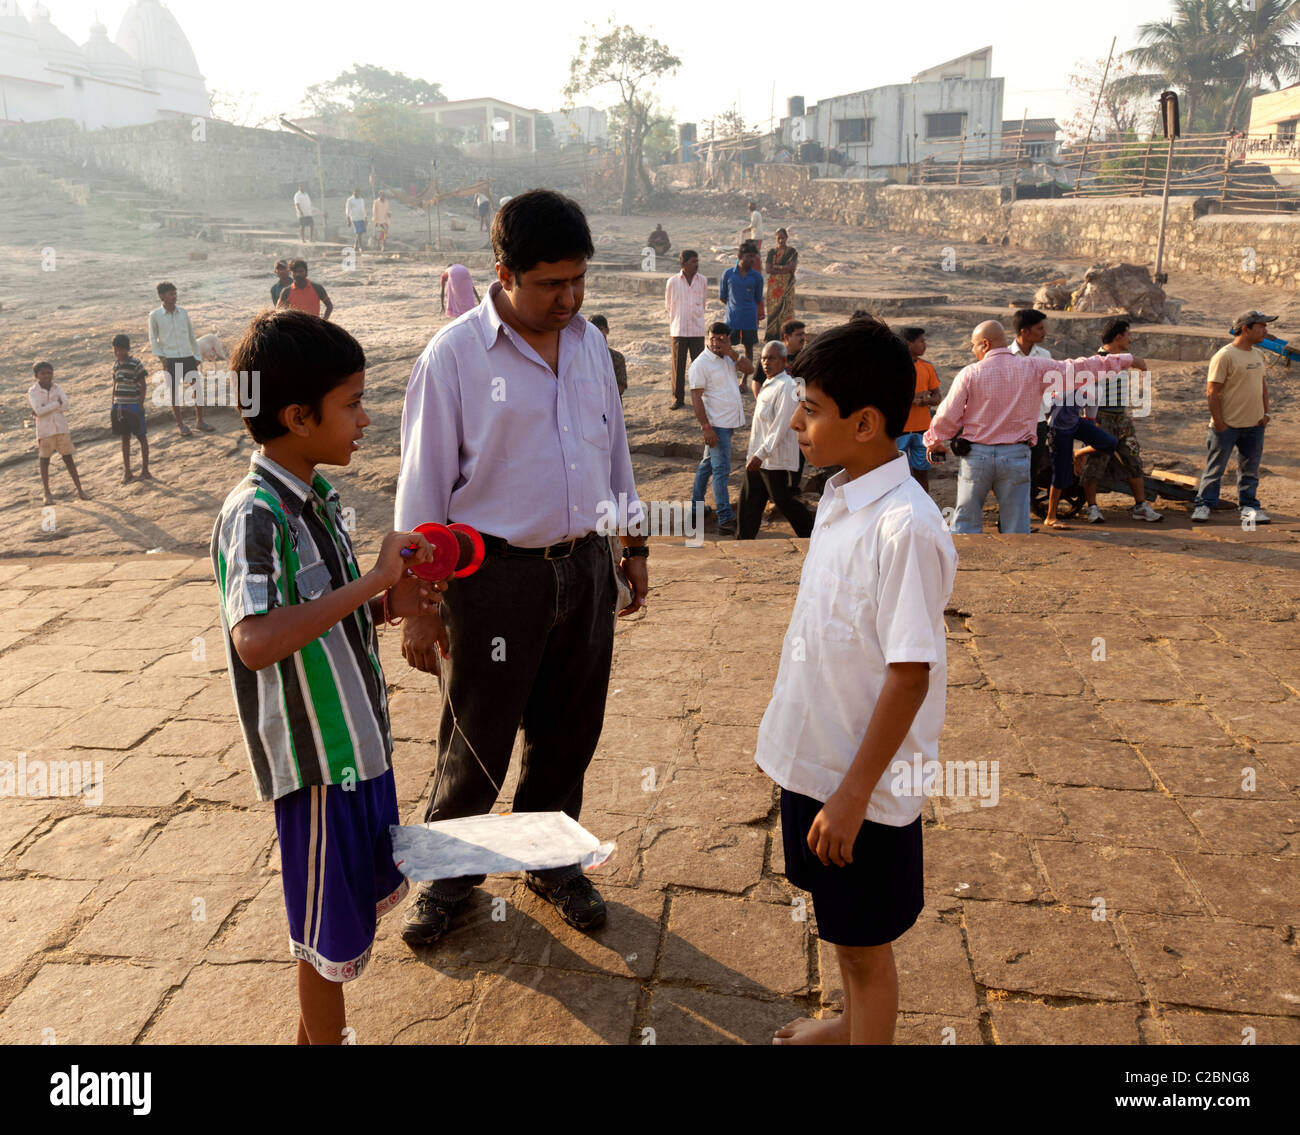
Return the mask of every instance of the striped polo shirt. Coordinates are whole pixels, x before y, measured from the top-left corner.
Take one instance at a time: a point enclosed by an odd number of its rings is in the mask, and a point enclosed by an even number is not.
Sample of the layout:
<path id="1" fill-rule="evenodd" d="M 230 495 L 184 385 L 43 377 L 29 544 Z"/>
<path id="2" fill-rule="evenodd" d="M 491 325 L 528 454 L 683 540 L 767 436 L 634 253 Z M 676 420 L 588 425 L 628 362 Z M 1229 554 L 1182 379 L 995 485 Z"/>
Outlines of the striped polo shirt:
<path id="1" fill-rule="evenodd" d="M 221 613 L 229 673 L 259 799 L 275 799 L 308 785 L 349 785 L 381 776 L 391 765 L 392 744 L 385 687 L 374 623 L 364 603 L 316 640 L 281 661 L 256 672 L 247 668 L 234 650 L 231 629 L 247 616 L 264 614 L 279 606 L 308 602 L 359 577 L 360 573 L 348 534 L 341 522 L 338 492 L 319 474 L 310 486 L 258 452 L 247 477 L 227 496 L 213 530 L 211 552 L 215 576 L 221 593 Z"/>

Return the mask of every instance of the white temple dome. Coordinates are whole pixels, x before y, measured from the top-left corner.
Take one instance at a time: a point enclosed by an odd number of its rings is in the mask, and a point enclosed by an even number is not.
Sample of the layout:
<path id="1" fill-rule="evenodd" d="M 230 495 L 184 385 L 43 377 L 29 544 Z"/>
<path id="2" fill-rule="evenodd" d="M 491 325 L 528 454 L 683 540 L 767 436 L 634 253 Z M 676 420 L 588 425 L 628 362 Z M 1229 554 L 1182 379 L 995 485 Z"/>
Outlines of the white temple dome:
<path id="1" fill-rule="evenodd" d="M 157 0 L 136 0 L 124 14 L 116 36 L 116 43 L 128 52 L 145 72 L 152 70 L 163 71 L 194 78 L 201 78 L 197 61 L 190 44 L 174 15 Z"/>
<path id="2" fill-rule="evenodd" d="M 90 37 L 82 49 L 91 72 L 106 79 L 141 87 L 143 80 L 139 66 L 126 51 L 109 40 L 106 27 L 97 21 L 90 29 Z"/>
<path id="3" fill-rule="evenodd" d="M 62 70 L 83 73 L 89 70 L 85 55 L 72 39 L 53 25 L 49 11 L 44 5 L 38 3 L 32 10 L 31 29 L 39 45 L 39 49 L 49 66 Z"/>

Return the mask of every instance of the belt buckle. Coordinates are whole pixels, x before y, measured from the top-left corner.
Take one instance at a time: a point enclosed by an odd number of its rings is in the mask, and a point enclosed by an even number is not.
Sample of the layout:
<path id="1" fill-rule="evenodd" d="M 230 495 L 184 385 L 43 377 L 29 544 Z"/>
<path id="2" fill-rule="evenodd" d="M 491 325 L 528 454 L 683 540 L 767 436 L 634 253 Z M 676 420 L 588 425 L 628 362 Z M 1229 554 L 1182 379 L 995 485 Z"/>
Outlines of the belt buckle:
<path id="1" fill-rule="evenodd" d="M 564 558 L 572 554 L 577 542 L 577 539 L 569 541 L 567 550 L 560 554 L 552 555 L 553 549 L 561 545 L 552 545 L 547 547 L 544 552 L 544 559 L 548 560 L 560 558 Z"/>

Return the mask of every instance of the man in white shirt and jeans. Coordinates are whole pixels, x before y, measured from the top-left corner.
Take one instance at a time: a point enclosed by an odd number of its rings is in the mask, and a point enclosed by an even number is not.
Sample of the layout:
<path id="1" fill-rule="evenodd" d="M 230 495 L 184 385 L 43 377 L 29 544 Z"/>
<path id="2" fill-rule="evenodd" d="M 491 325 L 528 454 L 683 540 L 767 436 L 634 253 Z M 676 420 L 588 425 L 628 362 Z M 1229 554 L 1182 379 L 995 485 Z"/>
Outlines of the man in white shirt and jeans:
<path id="1" fill-rule="evenodd" d="M 297 191 L 294 196 L 293 201 L 300 229 L 300 239 L 304 239 L 309 243 L 314 241 L 314 224 L 312 200 L 306 191 L 304 183 L 299 183 Z"/>
<path id="2" fill-rule="evenodd" d="M 359 188 L 354 188 L 353 193 L 345 203 L 345 210 L 346 216 L 355 234 L 354 245 L 354 251 L 362 251 L 362 239 L 366 231 L 366 208 L 364 199 L 361 195 Z"/>
<path id="3" fill-rule="evenodd" d="M 751 428 L 745 478 L 741 489 L 738 539 L 755 539 L 760 528 L 766 503 L 770 499 L 790 523 L 797 537 L 806 538 L 812 533 L 814 516 L 794 492 L 793 481 L 798 469 L 800 456 L 798 438 L 790 426 L 800 401 L 799 382 L 786 370 L 787 349 L 782 341 L 765 342 L 761 360 L 768 379 L 759 390 Z"/>
<path id="4" fill-rule="evenodd" d="M 689 381 L 695 413 L 702 427 L 705 451 L 695 476 L 692 492 L 692 509 L 704 502 L 708 481 L 712 477 L 719 536 L 732 536 L 736 534 L 735 516 L 730 505 L 728 487 L 730 473 L 732 432 L 745 424 L 738 373 L 746 376 L 753 373 L 754 365 L 731 347 L 729 325 L 719 321 L 710 326 L 706 350 L 690 366 Z"/>

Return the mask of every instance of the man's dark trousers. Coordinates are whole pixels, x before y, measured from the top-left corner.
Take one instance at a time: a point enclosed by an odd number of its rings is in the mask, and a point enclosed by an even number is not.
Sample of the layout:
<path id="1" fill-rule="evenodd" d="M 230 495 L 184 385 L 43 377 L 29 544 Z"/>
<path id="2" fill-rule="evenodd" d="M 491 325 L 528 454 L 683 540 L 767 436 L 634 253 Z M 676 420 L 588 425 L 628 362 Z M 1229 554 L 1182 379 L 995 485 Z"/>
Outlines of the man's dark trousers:
<path id="1" fill-rule="evenodd" d="M 671 338 L 672 350 L 672 361 L 674 376 L 674 401 L 685 402 L 687 355 L 692 362 L 704 351 L 705 340 L 703 336 L 693 337 L 675 337 Z"/>
<path id="2" fill-rule="evenodd" d="M 450 639 L 451 659 L 440 659 L 443 672 L 437 787 L 424 816 L 429 822 L 490 812 L 506 777 L 516 734 L 521 725 L 524 733 L 520 776 L 511 807 L 514 812 L 563 811 L 577 820 L 581 809 L 584 775 L 600 738 L 612 656 L 615 593 L 607 541 L 603 536 L 581 544 L 569 557 L 550 559 L 489 553 L 476 574 L 451 582 L 442 608 Z M 464 898 L 484 877 L 437 880 L 429 888 L 447 902 Z M 556 881 L 574 869 L 560 868 L 535 874 Z"/>
<path id="3" fill-rule="evenodd" d="M 738 539 L 755 539 L 759 530 L 765 506 L 770 498 L 789 522 L 798 537 L 805 538 L 811 535 L 815 519 L 814 515 L 795 494 L 793 485 L 796 474 L 788 471 L 759 469 L 759 471 L 747 471 L 745 480 L 742 485 L 738 515 Z"/>

